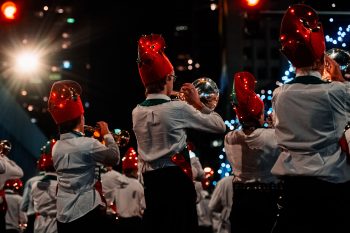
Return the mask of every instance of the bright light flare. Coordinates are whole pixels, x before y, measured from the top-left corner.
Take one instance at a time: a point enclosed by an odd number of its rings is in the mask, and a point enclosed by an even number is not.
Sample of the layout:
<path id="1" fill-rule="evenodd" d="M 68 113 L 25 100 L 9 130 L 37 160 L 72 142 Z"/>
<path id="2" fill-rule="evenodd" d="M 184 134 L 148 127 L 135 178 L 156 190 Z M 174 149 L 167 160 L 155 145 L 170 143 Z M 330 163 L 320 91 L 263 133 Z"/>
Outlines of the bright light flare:
<path id="1" fill-rule="evenodd" d="M 32 73 L 37 71 L 39 66 L 39 55 L 35 53 L 31 52 L 24 52 L 17 55 L 16 60 L 15 71 L 21 73 Z"/>
<path id="2" fill-rule="evenodd" d="M 3 15 L 4 15 L 6 19 L 10 19 L 11 20 L 15 19 L 15 15 L 17 11 L 17 7 L 16 6 L 13 2 L 9 1 L 6 2 L 1 5 L 1 11 Z"/>
<path id="3" fill-rule="evenodd" d="M 260 0 L 245 0 L 247 5 L 247 6 L 252 7 L 253 7 L 259 4 Z"/>

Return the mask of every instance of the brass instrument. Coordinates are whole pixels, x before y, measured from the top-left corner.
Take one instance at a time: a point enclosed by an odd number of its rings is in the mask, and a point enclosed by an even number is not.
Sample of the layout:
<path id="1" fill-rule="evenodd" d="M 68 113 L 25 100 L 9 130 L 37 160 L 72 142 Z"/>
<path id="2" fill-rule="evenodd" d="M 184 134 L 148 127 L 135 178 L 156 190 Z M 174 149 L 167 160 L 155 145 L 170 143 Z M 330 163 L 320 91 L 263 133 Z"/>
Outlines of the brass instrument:
<path id="1" fill-rule="evenodd" d="M 128 131 L 126 130 L 119 130 L 116 132 L 110 132 L 112 135 L 115 141 L 118 145 L 119 147 L 123 147 L 127 145 L 128 144 L 130 139 L 130 135 Z M 102 142 L 103 141 L 103 137 L 101 136 L 100 129 L 99 127 L 93 127 L 88 125 L 84 125 L 84 131 L 89 133 L 92 134 L 91 136 Z"/>
<path id="2" fill-rule="evenodd" d="M 350 54 L 348 51 L 341 49 L 337 48 L 333 48 L 326 51 L 326 54 L 332 59 L 336 61 L 339 66 L 340 69 L 343 76 L 346 81 L 350 81 Z M 323 79 L 329 79 L 327 77 Z"/>
<path id="3" fill-rule="evenodd" d="M 0 143 L 0 154 L 8 156 L 8 155 L 11 150 L 12 146 L 10 141 L 8 140 L 1 140 Z"/>
<path id="4" fill-rule="evenodd" d="M 201 102 L 207 107 L 213 111 L 216 107 L 218 103 L 219 99 L 219 90 L 215 82 L 211 79 L 207 77 L 201 77 L 192 82 L 199 95 Z M 173 91 L 172 96 L 176 97 L 173 99 L 177 100 L 181 100 L 183 101 L 185 100 L 184 93 L 175 91 Z"/>

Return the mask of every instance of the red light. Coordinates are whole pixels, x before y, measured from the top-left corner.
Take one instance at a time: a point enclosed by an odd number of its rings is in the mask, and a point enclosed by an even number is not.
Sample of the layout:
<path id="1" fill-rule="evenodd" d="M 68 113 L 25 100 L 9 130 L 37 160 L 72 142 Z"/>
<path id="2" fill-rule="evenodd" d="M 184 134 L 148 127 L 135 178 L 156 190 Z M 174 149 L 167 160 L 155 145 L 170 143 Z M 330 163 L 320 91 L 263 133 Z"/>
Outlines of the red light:
<path id="1" fill-rule="evenodd" d="M 262 4 L 262 0 L 241 0 L 241 2 L 244 8 L 248 8 L 252 9 L 255 8 L 259 8 Z"/>
<path id="2" fill-rule="evenodd" d="M 252 7 L 257 6 L 259 4 L 260 0 L 245 0 L 247 6 Z"/>
<path id="3" fill-rule="evenodd" d="M 16 14 L 17 12 L 17 8 L 16 4 L 10 1 L 6 1 L 8 2 L 4 2 L 1 6 L 1 12 L 6 19 L 11 20 L 15 19 Z"/>

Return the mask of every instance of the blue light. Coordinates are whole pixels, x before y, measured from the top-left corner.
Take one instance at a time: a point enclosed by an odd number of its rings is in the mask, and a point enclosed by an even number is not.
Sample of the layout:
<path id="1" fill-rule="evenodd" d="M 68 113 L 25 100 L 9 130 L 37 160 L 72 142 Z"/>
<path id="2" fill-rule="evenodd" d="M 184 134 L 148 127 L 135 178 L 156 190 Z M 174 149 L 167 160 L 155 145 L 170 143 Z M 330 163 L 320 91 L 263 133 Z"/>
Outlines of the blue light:
<path id="1" fill-rule="evenodd" d="M 285 75 L 287 76 L 291 73 L 289 71 L 285 71 Z"/>
<path id="2" fill-rule="evenodd" d="M 72 67 L 71 63 L 69 62 L 71 61 L 65 60 L 67 61 L 63 61 L 63 68 L 66 69 L 71 69 Z"/>
<path id="3" fill-rule="evenodd" d="M 339 27 L 339 31 L 342 31 L 344 29 L 341 27 Z"/>
<path id="4" fill-rule="evenodd" d="M 337 41 L 335 40 L 333 40 L 333 44 L 337 44 Z"/>
<path id="5" fill-rule="evenodd" d="M 219 156 L 219 159 L 223 159 L 224 157 L 221 153 Z"/>
<path id="6" fill-rule="evenodd" d="M 342 43 L 342 47 L 346 47 L 346 43 Z"/>
<path id="7" fill-rule="evenodd" d="M 272 90 L 268 90 L 268 94 L 271 95 L 272 94 Z"/>
<path id="8" fill-rule="evenodd" d="M 333 22 L 334 21 L 333 18 L 329 18 L 329 22 Z"/>

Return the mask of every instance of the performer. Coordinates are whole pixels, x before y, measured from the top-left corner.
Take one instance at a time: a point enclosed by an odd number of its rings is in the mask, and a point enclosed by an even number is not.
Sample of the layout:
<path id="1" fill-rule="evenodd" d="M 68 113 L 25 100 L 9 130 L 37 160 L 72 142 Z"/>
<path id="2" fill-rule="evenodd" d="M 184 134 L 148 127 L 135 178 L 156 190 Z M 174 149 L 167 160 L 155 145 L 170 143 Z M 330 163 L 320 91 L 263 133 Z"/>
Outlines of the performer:
<path id="1" fill-rule="evenodd" d="M 24 229 L 27 222 L 26 214 L 25 213 L 21 211 L 19 207 L 22 200 L 22 196 L 21 195 L 23 184 L 21 180 L 19 179 L 9 179 L 11 180 L 7 180 L 4 186 L 7 205 L 8 207 L 6 215 L 6 233 L 20 233 Z"/>
<path id="2" fill-rule="evenodd" d="M 6 229 L 5 224 L 5 219 L 7 207 L 6 199 L 5 196 L 4 185 L 7 180 L 14 179 L 18 179 L 23 177 L 23 171 L 14 161 L 9 159 L 8 157 L 10 152 L 12 148 L 10 141 L 6 140 L 1 140 L 0 143 L 0 232 L 5 232 Z"/>
<path id="3" fill-rule="evenodd" d="M 128 184 L 128 179 L 122 174 L 115 170 L 114 170 L 112 166 L 108 166 L 104 168 L 104 172 L 101 173 L 101 178 L 103 193 L 106 200 L 107 206 L 107 224 L 109 229 L 113 229 L 117 232 L 119 232 L 119 224 L 117 212 L 117 208 L 116 204 L 114 200 L 114 193 L 116 189 L 121 189 L 125 188 Z"/>
<path id="4" fill-rule="evenodd" d="M 38 159 L 37 164 L 38 174 L 32 177 L 25 182 L 24 189 L 22 197 L 22 201 L 20 207 L 21 211 L 25 212 L 27 216 L 27 226 L 24 230 L 24 233 L 33 233 L 34 231 L 34 225 L 35 217 L 36 217 L 34 209 L 34 205 L 31 193 L 33 183 L 38 180 L 42 179 L 42 178 L 45 174 L 45 173 L 41 168 L 39 165 L 39 161 Z M 44 147 L 41 149 L 41 153 L 40 157 L 43 156 L 45 148 Z"/>
<path id="5" fill-rule="evenodd" d="M 349 83 L 344 81 L 339 68 L 328 56 L 324 57 L 325 47 L 323 28 L 314 9 L 304 4 L 296 4 L 289 7 L 283 16 L 280 33 L 282 51 L 296 69 L 296 76 L 294 80 L 275 89 L 272 100 L 273 108 L 275 112 L 275 127 L 277 141 L 282 150 L 272 170 L 273 174 L 280 176 L 284 183 L 283 207 L 274 232 L 293 233 L 315 232 L 322 233 L 330 232 L 335 233 L 348 232 L 348 218 L 346 214 L 350 207 L 349 197 L 350 193 L 350 166 L 345 153 L 340 149 L 339 141 L 349 120 L 350 108 Z M 321 79 L 325 63 L 325 59 L 333 81 L 329 83 Z"/>
<path id="6" fill-rule="evenodd" d="M 53 83 L 48 103 L 49 111 L 58 127 L 60 138 L 56 143 L 53 149 L 52 154 L 54 164 L 58 177 L 57 206 L 57 221 L 58 232 L 63 233 L 88 232 L 103 232 L 106 210 L 101 184 L 97 182 L 99 179 L 95 174 L 95 168 L 101 164 L 108 166 L 115 166 L 119 161 L 119 149 L 112 136 L 108 128 L 108 124 L 102 121 L 97 122 L 101 135 L 104 139 L 105 144 L 91 137 L 84 137 L 84 111 L 80 96 L 82 91 L 80 86 L 77 82 L 70 80 L 64 80 Z"/>
<path id="7" fill-rule="evenodd" d="M 256 79 L 250 72 L 239 72 L 234 75 L 233 100 L 234 109 L 243 129 L 228 132 L 225 137 L 224 144 L 227 157 L 230 162 L 234 176 L 233 181 L 233 201 L 230 215 L 231 231 L 235 233 L 248 232 L 270 233 L 277 215 L 277 201 L 280 194 L 280 188 L 279 181 L 270 171 L 277 158 L 280 151 L 276 141 L 274 128 L 263 128 L 264 120 L 264 104 L 254 91 Z"/>
<path id="8" fill-rule="evenodd" d="M 210 200 L 208 205 L 211 212 L 212 212 L 213 222 L 213 233 L 231 233 L 231 226 L 229 218 L 231 211 L 232 204 L 233 200 L 233 176 L 231 175 L 223 178 L 218 181 L 211 196 Z"/>
<path id="9" fill-rule="evenodd" d="M 30 195 L 32 196 L 33 204 L 34 204 L 33 208 L 35 212 L 36 216 L 34 223 L 34 233 L 57 233 L 57 223 L 56 216 L 57 212 L 56 201 L 57 179 L 57 175 L 54 168 L 52 158 L 52 148 L 56 142 L 53 138 L 52 140 L 48 141 L 44 148 L 44 153 L 42 153 L 38 161 L 38 167 L 40 171 L 44 171 L 45 175 L 38 180 L 33 182 L 31 191 Z"/>
<path id="10" fill-rule="evenodd" d="M 225 133 L 226 127 L 220 115 L 209 110 L 201 101 L 192 83 L 184 83 L 181 89 L 187 101 L 171 101 L 170 96 L 173 91 L 173 83 L 176 77 L 173 66 L 164 52 L 165 42 L 162 36 L 157 34 L 143 35 L 138 42 L 138 67 L 141 80 L 146 90 L 146 100 L 135 107 L 132 112 L 133 128 L 137 141 L 141 171 L 144 182 L 146 206 L 144 217 L 146 232 L 164 232 L 164 228 L 168 233 L 196 232 L 198 228 L 198 220 L 196 210 L 196 195 L 192 179 L 191 167 L 187 156 L 186 142 L 186 129 L 192 129 L 214 133 Z"/>
<path id="11" fill-rule="evenodd" d="M 137 153 L 131 146 L 126 152 L 122 160 L 122 169 L 123 173 L 126 177 L 127 185 L 115 189 L 113 194 L 114 198 L 115 205 L 116 203 L 119 226 L 118 232 L 125 233 L 138 233 L 142 232 L 142 219 L 145 208 L 144 189 L 142 185 L 138 180 L 138 164 Z"/>

